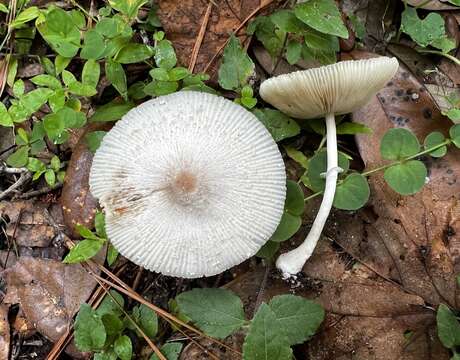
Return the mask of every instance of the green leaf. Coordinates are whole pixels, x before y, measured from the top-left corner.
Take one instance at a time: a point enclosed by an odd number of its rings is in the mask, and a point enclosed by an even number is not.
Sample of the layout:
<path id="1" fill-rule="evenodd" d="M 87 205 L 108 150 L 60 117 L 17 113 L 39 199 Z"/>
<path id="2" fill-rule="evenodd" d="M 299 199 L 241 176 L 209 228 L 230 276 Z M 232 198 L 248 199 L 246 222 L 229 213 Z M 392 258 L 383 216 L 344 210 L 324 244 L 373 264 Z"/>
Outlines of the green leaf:
<path id="1" fill-rule="evenodd" d="M 341 15 L 334 0 L 309 0 L 309 1 L 295 5 L 294 12 L 297 18 L 309 26 L 318 31 L 326 34 L 335 35 L 347 39 L 349 36 L 347 29 L 343 23 Z"/>
<path id="2" fill-rule="evenodd" d="M 177 90 L 179 86 L 178 82 L 174 81 L 162 81 L 154 80 L 145 86 L 143 90 L 146 95 L 157 96 L 167 95 L 173 93 Z"/>
<path id="3" fill-rule="evenodd" d="M 114 60 L 120 63 L 124 64 L 128 64 L 141 62 L 151 57 L 154 52 L 150 46 L 143 44 L 133 43 L 129 43 L 120 50 L 117 54 Z"/>
<path id="4" fill-rule="evenodd" d="M 89 305 L 84 303 L 80 306 L 80 310 L 75 321 L 74 330 L 75 344 L 80 351 L 89 351 L 101 349 L 103 348 L 106 338 L 106 334 L 103 322 L 93 309 Z"/>
<path id="5" fill-rule="evenodd" d="M 283 9 L 275 12 L 270 16 L 270 20 L 281 30 L 285 32 L 294 33 L 301 33 L 308 28 L 303 22 L 298 19 L 292 10 L 287 10 Z"/>
<path id="6" fill-rule="evenodd" d="M 276 142 L 278 142 L 284 139 L 298 135 L 300 132 L 300 128 L 298 124 L 292 119 L 288 116 L 277 110 L 269 109 L 254 109 L 253 113 L 266 127 L 273 137 Z"/>
<path id="7" fill-rule="evenodd" d="M 401 21 L 401 30 L 412 38 L 419 46 L 425 47 L 432 45 L 435 40 L 438 40 L 446 37 L 445 26 L 444 20 L 440 14 L 433 12 L 429 13 L 423 20 L 418 17 L 417 11 L 415 8 L 407 6 L 402 14 Z"/>
<path id="8" fill-rule="evenodd" d="M 37 172 L 46 170 L 46 166 L 43 162 L 38 159 L 29 157 L 28 159 L 27 168 L 29 170 L 33 172 Z"/>
<path id="9" fill-rule="evenodd" d="M 8 69 L 7 80 L 7 84 L 11 87 L 13 86 L 15 78 L 17 74 L 18 64 L 18 60 L 15 58 L 11 58 L 9 64 Z"/>
<path id="10" fill-rule="evenodd" d="M 279 242 L 272 241 L 270 240 L 264 244 L 259 250 L 256 255 L 258 257 L 263 258 L 269 260 L 273 259 L 280 246 Z"/>
<path id="11" fill-rule="evenodd" d="M 300 186 L 296 182 L 291 180 L 287 180 L 287 191 L 285 203 L 285 210 L 293 215 L 301 215 L 304 211 L 304 194 Z"/>
<path id="12" fill-rule="evenodd" d="M 91 87 L 95 89 L 99 81 L 100 75 L 100 67 L 99 63 L 92 59 L 91 59 L 87 61 L 86 61 L 82 71 L 82 83 Z"/>
<path id="13" fill-rule="evenodd" d="M 76 55 L 80 46 L 80 32 L 78 28 L 75 24 L 71 15 L 67 12 L 59 8 L 55 7 L 45 15 L 45 20 L 37 24 L 37 28 L 44 39 L 59 55 L 70 58 Z"/>
<path id="14" fill-rule="evenodd" d="M 240 328 L 245 323 L 243 305 L 240 298 L 227 289 L 207 288 L 205 289 L 195 289 L 179 294 L 176 298 L 180 311 L 190 318 L 203 331 L 210 336 L 222 339 L 230 335 Z"/>
<path id="15" fill-rule="evenodd" d="M 292 360 L 292 351 L 284 334 L 280 333 L 280 325 L 275 313 L 270 308 L 267 304 L 262 303 L 252 321 L 243 346 L 243 360 Z"/>
<path id="16" fill-rule="evenodd" d="M 113 265 L 115 262 L 118 256 L 118 250 L 110 243 L 109 242 L 107 253 L 107 262 L 109 266 Z"/>
<path id="17" fill-rule="evenodd" d="M 55 91 L 54 92 L 54 93 L 49 96 L 48 102 L 53 112 L 57 112 L 60 109 L 65 105 L 65 93 L 64 89 L 60 89 Z"/>
<path id="18" fill-rule="evenodd" d="M 42 86 L 48 87 L 52 89 L 58 89 L 62 88 L 62 86 L 59 80 L 54 77 L 50 75 L 41 74 L 43 75 L 38 75 L 30 79 L 33 83 L 37 85 Z"/>
<path id="19" fill-rule="evenodd" d="M 94 132 L 87 133 L 85 136 L 85 141 L 87 145 L 89 150 L 94 153 L 96 152 L 96 151 L 99 147 L 101 143 L 103 138 L 107 133 L 106 131 L 92 131 Z"/>
<path id="20" fill-rule="evenodd" d="M 252 97 L 243 97 L 239 99 L 239 100 L 244 107 L 248 109 L 252 109 L 257 103 L 257 99 Z"/>
<path id="21" fill-rule="evenodd" d="M 337 134 L 340 135 L 347 135 L 366 134 L 370 134 L 372 133 L 372 129 L 362 124 L 353 122 L 343 122 L 345 123 L 340 123 L 337 127 Z"/>
<path id="22" fill-rule="evenodd" d="M 308 165 L 307 174 L 312 190 L 316 192 L 324 190 L 325 186 L 325 177 L 321 174 L 324 174 L 327 170 L 327 154 L 326 150 L 321 150 L 314 155 L 310 160 Z M 349 170 L 349 161 L 347 157 L 343 154 L 339 152 L 338 157 L 338 161 L 339 167 L 343 169 L 344 174 Z"/>
<path id="23" fill-rule="evenodd" d="M 117 354 L 111 349 L 107 350 L 103 350 L 100 352 L 96 352 L 94 355 L 93 360 L 117 360 Z"/>
<path id="24" fill-rule="evenodd" d="M 131 109 L 136 105 L 131 102 L 122 102 L 115 100 L 111 102 L 97 108 L 95 112 L 91 118 L 90 117 L 91 122 L 99 122 L 112 121 L 119 120 L 123 116 Z"/>
<path id="25" fill-rule="evenodd" d="M 456 108 L 452 108 L 447 111 L 448 112 L 442 113 L 446 116 L 453 122 L 456 124 L 460 123 L 460 109 Z"/>
<path id="26" fill-rule="evenodd" d="M 60 160 L 58 156 L 54 155 L 51 159 L 50 164 L 51 169 L 52 169 L 56 172 L 58 172 L 60 170 L 61 164 Z"/>
<path id="27" fill-rule="evenodd" d="M 381 154 L 382 158 L 389 160 L 400 160 L 412 156 L 416 155 L 420 149 L 420 145 L 418 140 L 414 134 L 410 131 L 406 129 L 400 128 L 395 128 L 387 131 L 381 140 L 380 149 Z"/>
<path id="28" fill-rule="evenodd" d="M 286 59 L 288 63 L 292 65 L 297 63 L 300 60 L 301 56 L 302 48 L 302 44 L 297 41 L 293 40 L 291 41 L 289 41 L 289 42 L 286 49 Z"/>
<path id="29" fill-rule="evenodd" d="M 24 81 L 21 79 L 19 79 L 14 83 L 13 88 L 13 92 L 14 96 L 18 98 L 22 96 L 24 94 L 25 88 Z"/>
<path id="30" fill-rule="evenodd" d="M 38 111 L 42 106 L 46 102 L 53 92 L 52 90 L 43 88 L 39 88 L 34 90 L 28 92 L 28 93 L 21 97 L 20 101 L 22 105 L 26 108 L 29 113 L 32 114 L 36 111 Z"/>
<path id="31" fill-rule="evenodd" d="M 451 349 L 455 348 L 456 346 L 460 346 L 460 325 L 456 317 L 452 311 L 444 304 L 440 304 L 438 308 L 436 317 L 437 323 L 437 328 L 438 336 L 444 346 Z"/>
<path id="32" fill-rule="evenodd" d="M 91 258 L 97 254 L 103 246 L 105 242 L 104 240 L 86 239 L 81 241 L 76 245 L 72 248 L 63 261 L 65 263 L 79 263 L 87 260 Z"/>
<path id="33" fill-rule="evenodd" d="M 63 70 L 62 73 L 62 79 L 65 85 L 68 86 L 76 82 L 77 82 L 77 80 L 75 76 L 69 71 L 65 70 Z"/>
<path id="34" fill-rule="evenodd" d="M 122 13 L 128 17 L 128 19 L 132 19 L 136 17 L 140 7 L 146 3 L 147 3 L 147 0 L 109 0 L 109 3 L 112 8 Z"/>
<path id="35" fill-rule="evenodd" d="M 276 230 L 272 236 L 271 235 L 270 241 L 277 242 L 282 242 L 290 238 L 297 233 L 302 223 L 301 216 L 293 215 L 285 211 L 283 214 L 279 224 Z"/>
<path id="36" fill-rule="evenodd" d="M 96 233 L 99 237 L 103 238 L 107 238 L 107 235 L 105 229 L 105 217 L 103 213 L 99 212 L 97 212 L 94 220 Z"/>
<path id="37" fill-rule="evenodd" d="M 283 147 L 286 152 L 287 155 L 305 169 L 308 167 L 308 161 L 309 161 L 307 157 L 304 153 L 290 146 L 285 145 Z"/>
<path id="38" fill-rule="evenodd" d="M 70 57 L 66 57 L 59 55 L 55 57 L 55 67 L 56 75 L 58 75 L 62 73 L 68 65 L 70 62 L 72 58 Z"/>
<path id="39" fill-rule="evenodd" d="M 286 32 L 282 30 L 276 28 L 275 24 L 270 17 L 262 16 L 258 16 L 255 20 L 250 23 L 247 29 L 247 33 L 251 35 L 255 33 L 257 39 L 261 42 L 273 59 L 280 55 L 281 51 L 283 48 L 286 36 Z"/>
<path id="40" fill-rule="evenodd" d="M 161 347 L 160 352 L 165 356 L 167 360 L 178 360 L 180 354 L 182 350 L 182 344 L 180 343 L 167 343 Z M 152 355 L 149 360 L 159 360 L 158 356 L 156 354 L 152 354 Z"/>
<path id="41" fill-rule="evenodd" d="M 29 146 L 21 146 L 13 153 L 8 157 L 6 161 L 7 165 L 11 166 L 12 167 L 25 167 L 28 161 L 28 155 L 30 148 Z"/>
<path id="42" fill-rule="evenodd" d="M 313 50 L 317 50 L 321 51 L 334 53 L 340 51 L 339 41 L 337 37 L 332 35 L 325 34 L 310 28 L 304 31 L 304 40 L 306 45 Z"/>
<path id="43" fill-rule="evenodd" d="M 108 79 L 119 93 L 121 94 L 123 98 L 127 101 L 127 82 L 126 75 L 122 66 L 122 65 L 109 59 L 110 60 L 106 61 L 105 68 L 106 75 Z"/>
<path id="44" fill-rule="evenodd" d="M 115 340 L 114 346 L 114 350 L 115 352 L 121 360 L 131 360 L 132 356 L 132 345 L 131 341 L 129 337 L 125 335 L 122 335 Z"/>
<path id="45" fill-rule="evenodd" d="M 51 188 L 55 186 L 56 182 L 56 177 L 55 172 L 51 169 L 47 169 L 45 173 L 45 179 L 47 183 Z"/>
<path id="46" fill-rule="evenodd" d="M 109 18 L 103 18 L 96 24 L 95 29 L 99 34 L 105 37 L 110 38 L 114 38 L 118 36 L 126 37 L 131 38 L 133 31 L 129 25 L 118 16 L 116 16 Z"/>
<path id="47" fill-rule="evenodd" d="M 124 322 L 119 317 L 124 315 L 118 315 L 114 312 L 110 313 L 107 313 L 103 315 L 100 315 L 106 331 L 107 337 L 106 344 L 112 344 L 115 339 L 121 334 L 125 327 Z"/>
<path id="48" fill-rule="evenodd" d="M 149 71 L 150 76 L 155 80 L 165 81 L 169 81 L 169 71 L 163 68 L 153 68 L 153 69 Z M 174 70 L 173 68 L 171 71 Z"/>
<path id="49" fill-rule="evenodd" d="M 8 12 L 8 8 L 2 3 L 0 3 L 0 12 L 3 12 L 7 14 Z"/>
<path id="50" fill-rule="evenodd" d="M 413 160 L 392 166 L 384 171 L 384 179 L 392 189 L 402 195 L 409 195 L 414 194 L 421 190 L 425 183 L 427 172 L 425 165 L 420 161 L 416 160 Z"/>
<path id="51" fill-rule="evenodd" d="M 354 14 L 349 14 L 348 17 L 352 25 L 354 31 L 357 38 L 363 40 L 366 34 L 366 30 L 365 26 L 358 17 Z"/>
<path id="52" fill-rule="evenodd" d="M 322 306 L 312 301 L 299 296 L 289 295 L 280 295 L 272 298 L 269 304 L 269 306 L 275 315 L 278 321 L 278 325 L 281 331 L 285 336 L 290 345 L 300 344 L 304 342 L 314 335 L 324 319 L 325 315 L 325 312 Z"/>
<path id="53" fill-rule="evenodd" d="M 133 320 L 135 320 L 137 324 L 144 332 L 149 338 L 154 338 L 158 331 L 158 318 L 156 313 L 151 309 L 143 304 L 133 309 Z"/>
<path id="54" fill-rule="evenodd" d="M 83 30 L 86 26 L 86 22 L 85 15 L 80 11 L 76 9 L 74 9 L 70 11 L 70 14 L 74 23 L 78 28 Z"/>
<path id="55" fill-rule="evenodd" d="M 10 127 L 14 126 L 13 120 L 7 110 L 5 106 L 1 101 L 0 103 L 0 126 Z"/>
<path id="56" fill-rule="evenodd" d="M 424 150 L 429 149 L 438 145 L 439 145 L 445 141 L 445 139 L 444 135 L 440 132 L 435 131 L 435 132 L 430 133 L 425 139 L 424 144 Z M 447 146 L 443 146 L 429 153 L 431 156 L 436 158 L 443 157 L 447 152 Z"/>
<path id="57" fill-rule="evenodd" d="M 91 30 L 86 31 L 84 37 L 84 41 L 82 49 L 80 53 L 81 58 L 86 59 L 92 59 L 97 60 L 103 57 L 104 53 L 106 50 L 106 45 L 103 37 L 98 31 L 94 29 L 89 29 Z"/>
<path id="58" fill-rule="evenodd" d="M 118 317 L 123 316 L 123 310 L 125 303 L 123 296 L 115 290 L 110 290 L 108 295 L 107 293 L 104 298 L 98 307 L 96 311 L 97 315 L 102 316 L 108 314 L 112 314 Z"/>
<path id="59" fill-rule="evenodd" d="M 27 133 L 24 129 L 20 128 L 18 128 L 17 131 L 16 139 L 16 144 L 19 145 L 25 145 L 29 143 L 29 138 Z"/>
<path id="60" fill-rule="evenodd" d="M 10 25 L 12 29 L 17 28 L 26 23 L 36 18 L 40 15 L 40 11 L 37 6 L 32 6 L 28 8 L 27 8 L 19 13 L 14 20 L 13 20 Z"/>
<path id="61" fill-rule="evenodd" d="M 169 81 L 177 81 L 182 80 L 188 76 L 189 74 L 190 76 L 190 72 L 187 68 L 181 67 L 177 67 L 170 70 L 169 69 L 168 75 Z"/>
<path id="62" fill-rule="evenodd" d="M 460 124 L 450 127 L 449 134 L 454 145 L 458 148 L 460 148 Z"/>
<path id="63" fill-rule="evenodd" d="M 356 173 L 352 173 L 345 178 L 342 183 L 338 185 L 336 191 L 333 204 L 335 208 L 343 210 L 356 210 L 364 206 L 367 202 L 369 200 L 370 192 L 369 186 L 367 180 L 363 175 Z"/>
<path id="64" fill-rule="evenodd" d="M 155 49 L 155 57 L 154 55 L 155 62 L 158 67 L 163 68 L 167 70 L 171 70 L 175 66 L 177 62 L 175 51 L 170 41 L 166 40 L 162 40 L 157 42 Z"/>
<path id="65" fill-rule="evenodd" d="M 326 51 L 309 47 L 305 44 L 302 48 L 302 58 L 306 61 L 318 61 L 320 64 L 325 65 L 331 64 L 336 62 L 337 60 L 336 52 L 334 51 Z"/>
<path id="66" fill-rule="evenodd" d="M 253 74 L 255 67 L 254 63 L 241 46 L 239 40 L 233 34 L 224 50 L 223 56 L 223 60 L 218 72 L 218 80 L 219 84 L 223 89 L 230 90 L 235 90 L 245 85 L 252 74 Z"/>
<path id="67" fill-rule="evenodd" d="M 90 97 L 96 94 L 97 94 L 97 90 L 92 86 L 77 81 L 72 83 L 68 86 L 68 88 L 69 92 L 78 96 L 83 96 Z"/>

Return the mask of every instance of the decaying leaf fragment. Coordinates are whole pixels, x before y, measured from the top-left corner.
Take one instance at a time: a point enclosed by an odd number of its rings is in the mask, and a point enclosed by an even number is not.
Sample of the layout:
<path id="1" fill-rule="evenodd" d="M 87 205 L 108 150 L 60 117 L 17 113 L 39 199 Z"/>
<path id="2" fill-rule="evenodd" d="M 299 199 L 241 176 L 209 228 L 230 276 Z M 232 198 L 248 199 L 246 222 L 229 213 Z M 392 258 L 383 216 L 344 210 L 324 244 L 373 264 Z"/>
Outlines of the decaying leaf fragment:
<path id="1" fill-rule="evenodd" d="M 38 331 L 52 341 L 57 341 L 67 328 L 70 322 L 82 303 L 88 299 L 97 282 L 84 270 L 80 264 L 67 265 L 58 261 L 35 258 L 23 256 L 9 269 L 4 272 L 7 285 L 7 293 L 3 302 L 10 304 L 19 303 L 28 320 L 33 323 Z"/>

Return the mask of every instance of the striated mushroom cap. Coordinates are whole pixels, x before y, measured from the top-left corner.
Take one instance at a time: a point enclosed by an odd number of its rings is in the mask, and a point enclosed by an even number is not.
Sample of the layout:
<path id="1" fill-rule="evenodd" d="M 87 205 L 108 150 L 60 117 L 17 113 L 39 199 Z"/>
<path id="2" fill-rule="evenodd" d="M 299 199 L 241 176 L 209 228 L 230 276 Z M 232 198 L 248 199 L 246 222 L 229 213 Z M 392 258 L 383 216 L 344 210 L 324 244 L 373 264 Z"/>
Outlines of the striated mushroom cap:
<path id="1" fill-rule="evenodd" d="M 147 269 L 168 275 L 189 278 L 214 275 L 242 262 L 255 254 L 273 234 L 282 216 L 286 192 L 286 178 L 283 160 L 276 144 L 264 125 L 249 111 L 221 97 L 200 92 L 184 91 L 145 102 L 127 113 L 104 138 L 94 157 L 89 180 L 91 193 L 98 198 L 106 213 L 106 228 L 109 239 L 122 255 Z"/>
<path id="2" fill-rule="evenodd" d="M 290 73 L 271 78 L 262 83 L 260 89 L 260 95 L 266 101 L 283 112 L 295 118 L 308 119 L 322 117 L 328 114 L 344 114 L 352 112 L 363 106 L 394 76 L 398 69 L 398 62 L 396 58 L 380 57 L 372 59 L 344 61 L 330 65 L 317 68 Z"/>

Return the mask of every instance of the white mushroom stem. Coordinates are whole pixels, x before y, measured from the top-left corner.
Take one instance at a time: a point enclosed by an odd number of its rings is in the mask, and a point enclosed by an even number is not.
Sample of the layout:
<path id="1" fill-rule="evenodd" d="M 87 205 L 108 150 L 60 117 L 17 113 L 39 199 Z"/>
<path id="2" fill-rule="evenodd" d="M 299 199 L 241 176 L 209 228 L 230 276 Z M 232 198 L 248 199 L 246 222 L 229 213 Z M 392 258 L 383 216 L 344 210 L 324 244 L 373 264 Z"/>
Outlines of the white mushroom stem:
<path id="1" fill-rule="evenodd" d="M 305 263 L 311 256 L 316 246 L 332 207 L 335 193 L 338 174 L 342 169 L 338 167 L 338 156 L 335 119 L 334 114 L 328 114 L 326 117 L 327 141 L 327 168 L 325 189 L 321 205 L 309 233 L 303 243 L 296 248 L 279 256 L 276 263 L 277 268 L 281 270 L 285 278 L 289 277 L 296 274 L 301 271 Z"/>

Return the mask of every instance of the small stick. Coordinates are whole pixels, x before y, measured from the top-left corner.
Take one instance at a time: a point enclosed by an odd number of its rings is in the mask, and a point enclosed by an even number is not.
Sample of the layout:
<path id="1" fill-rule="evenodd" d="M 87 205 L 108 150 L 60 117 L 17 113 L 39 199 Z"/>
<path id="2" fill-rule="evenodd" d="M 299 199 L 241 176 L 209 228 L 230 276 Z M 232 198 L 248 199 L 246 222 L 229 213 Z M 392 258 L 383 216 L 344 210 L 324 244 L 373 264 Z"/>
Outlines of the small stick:
<path id="1" fill-rule="evenodd" d="M 25 168 L 17 168 L 7 167 L 7 166 L 2 164 L 1 166 L 0 164 L 0 173 L 13 174 L 19 174 L 29 171 Z"/>
<path id="2" fill-rule="evenodd" d="M 63 185 L 63 183 L 58 183 L 52 188 L 48 187 L 44 187 L 40 189 L 28 192 L 25 193 L 18 196 L 17 197 L 17 198 L 22 199 L 29 199 L 29 198 L 41 195 L 46 194 L 62 187 Z"/>
<path id="3" fill-rule="evenodd" d="M 201 46 L 202 42 L 204 38 L 205 34 L 212 8 L 212 2 L 210 1 L 206 10 L 204 18 L 201 25 L 200 30 L 197 37 L 192 51 L 191 60 L 188 68 L 191 73 L 193 73 L 193 72 L 196 62 Z"/>
<path id="4" fill-rule="evenodd" d="M 32 175 L 28 172 L 26 173 L 22 173 L 19 179 L 12 185 L 4 191 L 0 193 L 0 200 L 4 199 L 6 197 L 15 190 L 26 183 L 31 179 Z"/>

